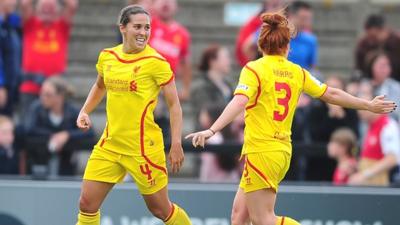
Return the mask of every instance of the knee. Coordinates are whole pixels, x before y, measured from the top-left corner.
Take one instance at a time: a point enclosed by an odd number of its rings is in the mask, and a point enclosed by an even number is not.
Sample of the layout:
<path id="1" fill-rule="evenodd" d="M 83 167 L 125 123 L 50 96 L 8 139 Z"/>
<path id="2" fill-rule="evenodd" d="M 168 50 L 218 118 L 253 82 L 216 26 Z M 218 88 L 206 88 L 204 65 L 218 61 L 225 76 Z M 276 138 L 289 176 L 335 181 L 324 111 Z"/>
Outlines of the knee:
<path id="1" fill-rule="evenodd" d="M 169 215 L 169 211 L 160 207 L 156 206 L 148 206 L 148 210 L 152 213 L 152 215 L 162 220 L 165 220 Z"/>
<path id="2" fill-rule="evenodd" d="M 99 210 L 99 206 L 85 196 L 83 195 L 81 195 L 79 201 L 79 207 L 80 211 L 88 213 L 94 213 L 98 211 Z"/>
<path id="3" fill-rule="evenodd" d="M 231 219 L 231 224 L 234 225 L 249 225 L 249 216 L 247 212 L 248 211 L 242 211 L 235 208 L 232 210 Z"/>

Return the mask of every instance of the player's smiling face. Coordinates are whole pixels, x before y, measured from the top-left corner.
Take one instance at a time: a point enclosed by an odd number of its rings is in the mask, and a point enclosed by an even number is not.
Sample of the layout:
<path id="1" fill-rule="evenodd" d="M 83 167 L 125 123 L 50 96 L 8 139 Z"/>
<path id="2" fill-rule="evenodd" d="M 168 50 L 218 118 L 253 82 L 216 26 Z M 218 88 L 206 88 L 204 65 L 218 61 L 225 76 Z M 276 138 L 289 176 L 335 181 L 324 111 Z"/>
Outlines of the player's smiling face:
<path id="1" fill-rule="evenodd" d="M 130 21 L 126 26 L 122 26 L 121 29 L 122 34 L 124 37 L 124 41 L 131 47 L 133 52 L 138 52 L 144 49 L 148 42 L 148 40 L 150 36 L 150 19 L 148 15 L 146 14 L 136 14 L 130 16 Z"/>

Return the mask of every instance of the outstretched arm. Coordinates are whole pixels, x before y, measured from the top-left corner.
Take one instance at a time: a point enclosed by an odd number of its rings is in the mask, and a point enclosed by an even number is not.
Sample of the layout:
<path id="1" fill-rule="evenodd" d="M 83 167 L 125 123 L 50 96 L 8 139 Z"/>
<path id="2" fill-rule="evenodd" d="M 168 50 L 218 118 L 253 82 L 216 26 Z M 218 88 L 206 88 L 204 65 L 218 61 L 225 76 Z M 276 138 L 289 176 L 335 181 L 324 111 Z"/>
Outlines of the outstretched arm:
<path id="1" fill-rule="evenodd" d="M 97 79 L 95 83 L 92 87 L 84 104 L 80 112 L 76 122 L 78 127 L 79 128 L 85 131 L 87 131 L 91 126 L 91 122 L 89 116 L 89 115 L 97 106 L 100 103 L 104 96 L 106 92 L 104 81 L 102 76 L 98 75 Z"/>
<path id="2" fill-rule="evenodd" d="M 235 95 L 234 97 L 225 108 L 221 115 L 219 117 L 215 122 L 209 129 L 202 131 L 194 133 L 189 134 L 184 138 L 192 138 L 192 143 L 194 147 L 200 146 L 204 147 L 205 141 L 207 139 L 214 135 L 217 132 L 221 130 L 227 125 L 231 122 L 244 110 L 246 105 L 248 101 L 247 97 L 243 95 Z"/>
<path id="3" fill-rule="evenodd" d="M 326 91 L 320 98 L 323 101 L 332 104 L 338 105 L 346 108 L 350 108 L 360 110 L 367 110 L 372 112 L 381 114 L 393 112 L 397 106 L 393 101 L 384 100 L 385 96 L 381 95 L 376 97 L 372 100 L 367 100 L 356 97 L 349 94 L 340 89 L 329 87 Z"/>

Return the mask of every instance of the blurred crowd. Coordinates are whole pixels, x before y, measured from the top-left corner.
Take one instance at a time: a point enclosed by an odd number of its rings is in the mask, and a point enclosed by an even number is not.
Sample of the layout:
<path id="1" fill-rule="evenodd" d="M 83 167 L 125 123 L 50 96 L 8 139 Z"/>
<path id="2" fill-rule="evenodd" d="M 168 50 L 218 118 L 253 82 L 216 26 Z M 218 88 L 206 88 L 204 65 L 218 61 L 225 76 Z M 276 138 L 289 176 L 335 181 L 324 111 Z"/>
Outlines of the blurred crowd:
<path id="1" fill-rule="evenodd" d="M 17 0 L 1 0 L 0 8 L 0 174 L 11 174 L 76 175 L 76 160 L 73 153 L 79 150 L 90 150 L 96 139 L 93 130 L 85 133 L 74 127 L 79 108 L 70 102 L 74 91 L 64 78 L 67 66 L 67 55 L 73 18 L 78 6 L 78 0 L 21 0 L 17 6 Z M 149 44 L 167 59 L 175 74 L 180 100 L 190 106 L 195 130 L 208 128 L 217 118 L 231 98 L 236 82 L 232 71 L 234 63 L 243 66 L 249 61 L 261 57 L 257 47 L 257 40 L 262 23 L 259 17 L 263 12 L 285 9 L 289 20 L 296 29 L 296 34 L 290 43 L 289 60 L 298 64 L 332 87 L 339 88 L 359 97 L 370 99 L 377 95 L 383 95 L 396 102 L 400 102 L 400 34 L 385 23 L 385 17 L 380 14 L 369 15 L 365 20 L 363 33 L 354 45 L 354 70 L 348 74 L 323 74 L 318 69 L 318 37 L 313 31 L 313 6 L 303 1 L 265 0 L 261 11 L 242 26 L 237 34 L 235 52 L 229 52 L 227 46 L 212 42 L 202 50 L 200 62 L 191 62 L 191 35 L 187 28 L 175 19 L 178 8 L 177 0 L 129 0 L 126 4 L 140 4 L 152 14 L 152 29 Z M 387 186 L 400 179 L 397 171 L 400 159 L 399 111 L 383 115 L 343 108 L 312 99 L 303 94 L 299 99 L 292 129 L 293 142 L 308 145 L 319 143 L 327 147 L 326 154 L 336 161 L 336 168 L 332 174 L 332 183 L 339 185 L 374 185 Z M 202 181 L 215 182 L 238 181 L 241 173 L 240 155 L 224 151 L 220 153 L 201 153 L 199 176 Z M 240 144 L 243 140 L 244 119 L 242 114 L 231 125 L 208 140 L 208 144 L 215 145 L 230 143 Z M 169 140 L 169 119 L 162 97 L 155 113 L 155 120 L 163 130 L 165 138 Z M 116 40 L 120 41 L 121 37 L 116 35 Z"/>

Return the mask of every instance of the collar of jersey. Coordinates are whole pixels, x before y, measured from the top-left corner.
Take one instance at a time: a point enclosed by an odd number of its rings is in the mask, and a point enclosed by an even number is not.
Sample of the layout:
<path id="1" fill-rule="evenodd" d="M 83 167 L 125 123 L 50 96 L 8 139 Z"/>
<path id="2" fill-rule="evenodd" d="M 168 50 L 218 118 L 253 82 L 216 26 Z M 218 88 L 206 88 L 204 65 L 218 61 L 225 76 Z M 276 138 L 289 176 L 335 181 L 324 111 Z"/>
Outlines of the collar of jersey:
<path id="1" fill-rule="evenodd" d="M 122 49 L 122 44 L 119 44 L 116 49 L 116 53 L 118 54 L 121 59 L 126 60 L 133 60 L 137 58 L 139 58 L 147 54 L 144 53 L 146 53 L 149 47 L 148 45 L 140 52 L 131 54 L 127 53 L 124 53 Z"/>

